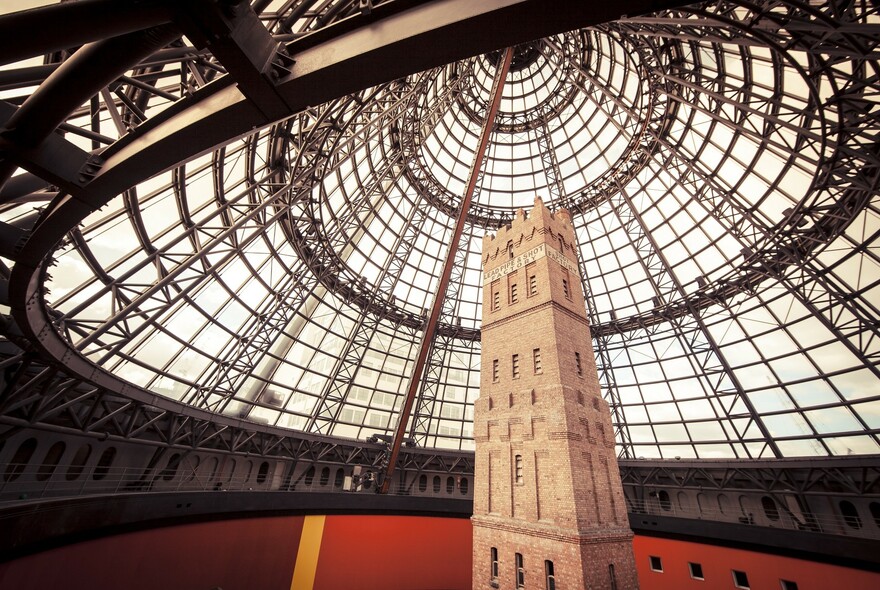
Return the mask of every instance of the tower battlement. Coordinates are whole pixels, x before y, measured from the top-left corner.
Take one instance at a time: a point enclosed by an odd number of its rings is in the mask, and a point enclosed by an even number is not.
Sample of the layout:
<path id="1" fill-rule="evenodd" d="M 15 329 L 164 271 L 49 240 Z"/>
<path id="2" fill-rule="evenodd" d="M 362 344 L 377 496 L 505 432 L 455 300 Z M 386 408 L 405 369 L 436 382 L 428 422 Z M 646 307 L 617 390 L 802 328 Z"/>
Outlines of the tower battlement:
<path id="1" fill-rule="evenodd" d="M 527 213 L 522 209 L 517 210 L 511 223 L 498 229 L 495 234 L 486 234 L 483 238 L 483 257 L 484 267 L 488 270 L 494 266 L 492 262 L 509 255 L 512 244 L 514 255 L 519 254 L 531 244 L 536 242 L 535 237 L 549 234 L 555 239 L 560 250 L 564 252 L 576 263 L 577 259 L 575 235 L 571 215 L 566 209 L 550 211 L 540 197 L 536 197 L 533 209 Z"/>

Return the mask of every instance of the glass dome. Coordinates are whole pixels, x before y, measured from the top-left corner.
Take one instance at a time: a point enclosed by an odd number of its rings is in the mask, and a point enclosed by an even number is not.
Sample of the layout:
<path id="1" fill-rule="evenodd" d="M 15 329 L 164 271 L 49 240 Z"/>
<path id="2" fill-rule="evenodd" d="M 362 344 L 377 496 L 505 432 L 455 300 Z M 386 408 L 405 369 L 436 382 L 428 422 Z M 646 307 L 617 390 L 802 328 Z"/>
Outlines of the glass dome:
<path id="1" fill-rule="evenodd" d="M 408 431 L 420 447 L 472 449 L 473 400 L 480 394 L 481 240 L 540 196 L 549 207 L 572 212 L 601 385 L 611 408 L 623 457 L 755 458 L 880 453 L 880 339 L 880 210 L 878 200 L 878 17 L 875 3 L 780 2 L 717 2 L 629 18 L 517 45 L 461 239 L 452 240 L 501 52 L 488 53 L 411 75 L 321 104 L 179 165 L 126 191 L 72 228 L 47 261 L 43 304 L 70 350 L 97 368 L 164 399 L 256 423 L 352 439 L 392 434 L 410 379 L 421 380 Z M 225 74 L 221 65 L 183 40 L 159 52 L 174 56 L 139 67 L 66 121 L 66 133 L 90 150 L 138 125 L 193 88 Z M 275 35 L 295 35 L 326 24 L 317 12 L 300 13 L 279 2 L 263 6 L 262 21 Z M 423 374 L 412 375 L 427 316 L 437 297 L 444 309 Z M 2 220 L 13 222 L 31 211 L 33 204 L 5 205 Z M 455 261 L 450 286 L 438 293 L 438 278 L 447 255 Z M 4 87 L 7 101 L 27 89 Z"/>

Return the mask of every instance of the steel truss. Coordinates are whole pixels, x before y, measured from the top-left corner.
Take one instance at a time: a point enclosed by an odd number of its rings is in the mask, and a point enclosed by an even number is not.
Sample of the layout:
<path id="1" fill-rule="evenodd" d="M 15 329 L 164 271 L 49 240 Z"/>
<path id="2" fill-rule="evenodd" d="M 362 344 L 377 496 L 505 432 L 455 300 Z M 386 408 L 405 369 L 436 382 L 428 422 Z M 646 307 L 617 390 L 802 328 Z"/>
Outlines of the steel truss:
<path id="1" fill-rule="evenodd" d="M 165 444 L 220 444 L 224 450 L 291 448 L 294 435 L 254 435 L 236 420 L 265 405 L 257 389 L 243 390 L 263 367 L 282 364 L 279 346 L 297 339 L 295 323 L 309 316 L 309 304 L 328 293 L 356 319 L 306 422 L 307 433 L 330 434 L 378 327 L 392 327 L 413 343 L 424 336 L 425 314 L 391 295 L 402 282 L 411 250 L 427 221 L 456 215 L 460 202 L 446 194 L 418 154 L 452 106 L 465 104 L 476 61 L 443 66 L 437 64 L 509 43 L 514 35 L 560 33 L 561 23 L 517 25 L 441 52 L 433 44 L 429 1 L 405 15 L 401 2 L 301 2 L 279 14 L 264 12 L 267 5 L 149 1 L 128 9 L 99 0 L 0 18 L 0 32 L 16 40 L 1 57 L 4 64 L 44 52 L 44 65 L 0 71 L 0 89 L 41 88 L 22 104 L 2 103 L 1 254 L 13 266 L 0 268 L 13 318 L 3 331 L 29 352 L 22 387 L 8 388 L 3 400 L 10 425 L 64 423 L 66 428 L 132 438 L 146 433 Z M 632 341 L 668 332 L 685 344 L 694 370 L 710 385 L 715 415 L 729 441 L 755 443 L 754 456 L 784 455 L 761 420 L 777 411 L 756 410 L 708 326 L 712 319 L 781 286 L 875 377 L 880 377 L 879 308 L 870 297 L 878 282 L 867 279 L 855 292 L 840 266 L 823 255 L 839 247 L 878 264 L 877 231 L 859 240 L 847 231 L 864 215 L 879 215 L 880 153 L 871 138 L 878 136 L 877 6 L 862 2 L 821 4 L 793 1 L 719 2 L 628 18 L 536 43 L 536 52 L 565 62 L 572 92 L 555 98 L 540 117 L 504 119 L 496 131 L 528 137 L 537 144 L 553 205 L 566 205 L 578 218 L 610 206 L 651 282 L 655 304 L 606 321 L 585 282 L 602 384 L 607 389 L 624 458 L 634 454 L 614 374 L 615 350 Z M 680 278 L 639 214 L 627 185 L 661 166 L 676 175 L 679 183 L 737 242 L 743 257 L 722 276 L 700 277 L 694 290 Z M 688 150 L 674 129 L 682 123 L 704 126 L 706 138 L 722 127 L 815 179 L 781 216 L 752 203 Z M 476 349 L 479 329 L 461 325 L 456 313 L 471 236 L 509 221 L 509 210 L 480 206 L 468 211 L 469 230 L 462 236 L 436 337 L 432 342 L 411 434 L 422 445 L 430 438 L 444 368 L 460 346 Z M 182 309 L 194 308 L 205 326 L 217 324 L 197 299 L 214 283 L 249 314 L 240 325 L 222 326 L 228 343 L 217 353 L 169 333 L 184 348 L 215 361 L 195 378 L 175 374 L 170 363 L 150 368 L 138 355 L 150 336 Z M 598 181 L 570 194 L 554 144 L 557 116 L 571 108 L 576 90 L 588 96 L 629 141 L 623 154 Z M 348 259 L 393 186 L 417 192 L 375 281 L 364 281 Z M 637 49 L 647 106 L 631 105 L 602 84 L 583 60 L 598 34 Z M 95 249 L 90 236 L 117 218 L 96 212 L 117 197 L 138 246 L 109 265 Z M 46 294 L 53 265 L 66 252 L 75 252 L 97 279 L 88 297 Z M 163 193 L 139 182 L 170 168 L 170 186 L 182 225 L 155 232 L 144 213 Z M 430 50 L 401 59 L 409 41 L 349 41 L 374 21 L 419 24 L 418 39 Z M 770 53 L 776 77 L 772 82 L 726 75 L 724 51 L 738 51 L 746 63 L 755 47 Z M 114 372 L 125 363 L 139 364 L 189 388 L 181 403 L 154 392 L 155 381 L 136 385 Z M 358 194 L 333 211 L 330 179 L 355 161 L 368 161 L 369 169 L 357 169 Z M 244 301 L 222 276 L 241 261 L 267 293 L 260 301 Z M 451 25 L 461 32 L 480 30 L 485 22 L 462 2 L 462 12 Z M 193 206 L 198 175 L 211 174 L 211 204 Z M 42 14 L 43 40 L 14 38 L 14 32 Z M 802 102 L 794 99 L 780 71 L 794 72 L 807 89 Z M 119 66 L 84 77 L 83 73 L 115 51 L 124 56 Z M 812 428 L 796 438 L 816 440 L 830 454 L 829 434 Z M 245 178 L 227 181 L 234 157 L 247 160 Z M 261 265 L 277 264 L 287 275 L 274 281 L 262 278 Z M 758 175 L 759 171 L 729 146 L 723 156 Z M 678 2 L 632 2 L 632 15 Z M 240 252 L 267 248 L 271 262 L 252 262 Z M 858 430 L 878 442 L 878 431 L 854 412 Z M 839 393 L 834 408 L 878 400 L 880 396 L 847 399 Z M 69 27 L 102 22 L 99 8 L 122 16 L 112 25 Z M 351 60 L 325 61 L 332 48 L 356 54 Z M 534 2 L 518 2 L 516 15 L 545 10 Z M 99 301 L 111 302 L 107 318 L 89 315 Z M 596 12 L 573 24 L 594 24 L 606 17 Z M 211 164 L 186 161 L 212 149 Z M 66 48 L 94 41 L 88 50 L 68 55 Z M 580 15 L 578 3 L 558 3 Z M 364 145 L 380 156 L 359 156 Z M 9 179 L 18 165 L 30 172 Z M 196 43 L 185 47 L 182 32 Z M 10 367 L 26 359 L 14 354 Z"/>

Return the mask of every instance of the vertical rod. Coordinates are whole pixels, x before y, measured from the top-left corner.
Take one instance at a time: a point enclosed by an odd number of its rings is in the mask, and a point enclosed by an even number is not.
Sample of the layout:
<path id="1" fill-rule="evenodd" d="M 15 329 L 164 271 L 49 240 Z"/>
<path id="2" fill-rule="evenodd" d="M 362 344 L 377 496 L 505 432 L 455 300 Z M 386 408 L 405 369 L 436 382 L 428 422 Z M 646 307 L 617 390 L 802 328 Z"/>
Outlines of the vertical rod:
<path id="1" fill-rule="evenodd" d="M 513 47 L 506 49 L 495 75 L 490 100 L 471 168 L 455 226 L 430 314 L 424 330 L 423 335 L 405 399 L 398 418 L 383 480 L 378 492 L 384 494 L 388 492 L 410 416 L 413 403 L 420 383 L 421 377 L 439 319 L 453 266 L 457 247 L 463 230 L 483 161 L 495 118 L 499 108 L 504 84 L 512 61 Z"/>

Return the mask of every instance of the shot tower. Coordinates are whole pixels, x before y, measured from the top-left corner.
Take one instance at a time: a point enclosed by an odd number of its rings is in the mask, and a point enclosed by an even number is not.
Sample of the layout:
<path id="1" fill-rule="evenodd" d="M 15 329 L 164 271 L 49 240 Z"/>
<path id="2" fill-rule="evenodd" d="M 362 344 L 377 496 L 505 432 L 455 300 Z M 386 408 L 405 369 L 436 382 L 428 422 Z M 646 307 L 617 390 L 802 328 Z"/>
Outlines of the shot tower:
<path id="1" fill-rule="evenodd" d="M 614 438 L 608 405 L 601 397 L 578 266 L 573 227 L 567 211 L 550 212 L 538 198 L 528 218 L 520 209 L 510 225 L 483 239 L 483 299 L 481 392 L 475 408 L 476 469 L 473 524 L 473 590 L 486 588 L 577 589 L 634 589 L 638 584 L 625 503 L 616 460 Z"/>

